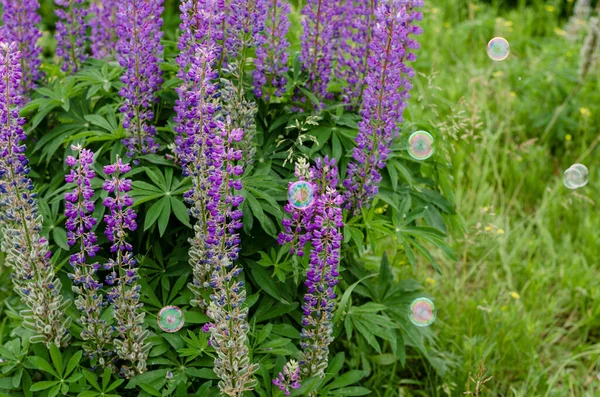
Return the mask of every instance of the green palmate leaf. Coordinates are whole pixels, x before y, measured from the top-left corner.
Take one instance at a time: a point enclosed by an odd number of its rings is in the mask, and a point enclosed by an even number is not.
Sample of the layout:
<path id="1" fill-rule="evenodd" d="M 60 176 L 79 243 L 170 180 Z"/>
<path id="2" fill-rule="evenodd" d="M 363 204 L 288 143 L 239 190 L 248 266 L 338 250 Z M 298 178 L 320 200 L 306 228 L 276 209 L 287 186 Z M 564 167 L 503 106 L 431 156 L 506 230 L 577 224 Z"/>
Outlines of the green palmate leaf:
<path id="1" fill-rule="evenodd" d="M 139 386 L 146 392 L 153 396 L 158 397 L 162 397 L 162 394 L 155 388 L 149 384 L 145 383 L 141 383 Z"/>
<path id="2" fill-rule="evenodd" d="M 64 376 L 69 376 L 69 375 L 77 366 L 81 360 L 83 352 L 80 350 L 74 354 L 70 359 L 67 364 L 66 370 L 65 371 Z"/>
<path id="3" fill-rule="evenodd" d="M 29 369 L 41 370 L 50 374 L 59 379 L 59 376 L 49 363 L 44 359 L 40 357 L 36 356 L 31 356 L 26 358 L 24 366 Z"/>
<path id="4" fill-rule="evenodd" d="M 163 197 L 162 199 L 152 205 L 146 213 L 146 217 L 144 223 L 144 230 L 148 230 L 152 226 L 154 225 L 161 215 L 163 211 L 167 206 L 170 210 L 169 197 Z"/>
<path id="5" fill-rule="evenodd" d="M 34 392 L 35 391 L 39 391 L 48 389 L 52 387 L 60 384 L 60 381 L 40 381 L 42 382 L 37 382 L 30 387 L 30 391 Z"/>
<path id="6" fill-rule="evenodd" d="M 378 275 L 376 274 L 371 274 L 354 283 L 345 290 L 343 294 L 335 314 L 333 321 L 335 323 L 339 322 L 343 315 L 351 295 L 354 289 L 361 283 L 365 280 Z"/>
<path id="7" fill-rule="evenodd" d="M 188 210 L 184 203 L 178 199 L 174 197 L 170 197 L 170 201 L 173 212 L 178 219 L 186 226 L 191 228 L 190 220 Z"/>
<path id="8" fill-rule="evenodd" d="M 218 377 L 214 372 L 213 370 L 206 368 L 200 368 L 186 367 L 185 372 L 188 376 L 204 379 L 218 379 Z"/>
<path id="9" fill-rule="evenodd" d="M 367 395 L 371 394 L 371 390 L 367 389 L 363 387 L 347 387 L 349 388 L 344 388 L 335 390 L 330 392 L 331 397 L 332 396 L 360 396 Z"/>

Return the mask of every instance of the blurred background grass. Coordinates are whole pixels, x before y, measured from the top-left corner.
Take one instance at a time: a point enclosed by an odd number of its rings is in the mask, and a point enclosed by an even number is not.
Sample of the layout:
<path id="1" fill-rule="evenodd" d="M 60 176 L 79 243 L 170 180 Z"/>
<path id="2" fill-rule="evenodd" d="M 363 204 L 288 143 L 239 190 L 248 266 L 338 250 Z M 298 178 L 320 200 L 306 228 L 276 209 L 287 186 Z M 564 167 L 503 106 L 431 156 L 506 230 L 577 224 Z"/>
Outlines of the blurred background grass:
<path id="1" fill-rule="evenodd" d="M 426 284 L 439 309 L 437 321 L 431 328 L 436 338 L 436 350 L 445 372 L 433 371 L 413 351 L 404 370 L 390 362 L 374 367 L 366 385 L 378 396 L 457 396 L 467 392 L 482 396 L 600 396 L 600 285 L 600 220 L 598 200 L 600 196 L 600 68 L 597 64 L 578 88 L 580 56 L 585 30 L 574 40 L 568 40 L 565 26 L 575 3 L 570 0 L 441 0 L 426 1 L 415 89 L 406 116 L 407 122 L 427 124 L 437 137 L 437 153 L 430 165 L 448 169 L 453 179 L 458 216 L 446 221 L 454 226 L 452 243 L 460 259 L 457 263 L 445 263 L 442 276 L 435 275 L 426 264 L 417 268 L 417 277 Z M 573 192 L 563 187 L 561 177 L 565 169 L 579 161 L 590 169 L 590 184 Z M 499 64 L 486 57 L 486 43 L 494 36 L 504 36 L 511 44 L 511 55 Z M 165 39 L 176 39 L 178 19 L 177 0 L 165 1 Z M 52 24 L 52 0 L 42 0 L 46 23 Z M 407 263 L 395 263 L 406 277 L 414 276 Z M 488 379 L 477 394 L 476 382 Z M 556 115 L 556 122 L 547 129 Z"/>
<path id="2" fill-rule="evenodd" d="M 447 263 L 442 276 L 433 275 L 422 265 L 419 278 L 428 281 L 440 312 L 435 326 L 441 354 L 453 365 L 443 376 L 422 373 L 427 390 L 421 393 L 405 390 L 404 395 L 457 395 L 474 390 L 482 359 L 487 369 L 481 380 L 491 377 L 479 395 L 526 396 L 599 396 L 598 360 L 600 356 L 600 220 L 598 201 L 600 190 L 600 65 L 596 64 L 574 96 L 568 98 L 578 85 L 580 56 L 585 30 L 573 41 L 568 40 L 564 27 L 572 11 L 573 1 L 490 1 L 445 0 L 426 4 L 422 45 L 417 68 L 421 72 L 407 118 L 413 121 L 429 121 L 442 143 L 437 159 L 442 164 L 450 164 L 455 186 L 457 211 L 464 220 L 464 229 L 456 228 L 454 246 L 460 259 L 458 263 Z M 562 172 L 575 162 L 585 163 L 591 172 L 588 186 L 572 192 L 562 185 Z M 497 63 L 486 56 L 486 43 L 494 36 L 506 37 L 512 48 L 507 60 Z M 543 136 L 555 113 L 560 115 L 551 129 Z"/>

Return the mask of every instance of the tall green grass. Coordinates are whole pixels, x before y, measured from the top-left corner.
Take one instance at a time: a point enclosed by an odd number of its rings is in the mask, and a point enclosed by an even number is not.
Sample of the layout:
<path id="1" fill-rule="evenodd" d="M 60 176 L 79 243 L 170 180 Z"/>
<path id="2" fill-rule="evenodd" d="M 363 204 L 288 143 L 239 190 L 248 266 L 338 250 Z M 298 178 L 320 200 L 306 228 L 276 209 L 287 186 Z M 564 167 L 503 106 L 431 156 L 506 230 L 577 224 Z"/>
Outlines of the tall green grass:
<path id="1" fill-rule="evenodd" d="M 443 395 L 458 395 L 475 390 L 476 375 L 483 359 L 487 370 L 483 379 L 490 377 L 479 395 L 524 396 L 600 396 L 600 380 L 597 376 L 600 353 L 600 199 L 600 64 L 593 70 L 575 96 L 564 102 L 578 84 L 579 51 L 583 40 L 569 42 L 561 32 L 565 21 L 562 13 L 573 3 L 537 1 L 511 9 L 498 5 L 447 0 L 427 5 L 418 70 L 422 73 L 407 117 L 413 121 L 429 121 L 441 144 L 437 159 L 439 167 L 450 165 L 456 189 L 455 203 L 462 220 L 455 219 L 454 246 L 460 259 L 457 263 L 446 263 L 443 276 L 434 276 L 425 266 L 419 267 L 419 279 L 431 278 L 429 290 L 437 299 L 438 319 L 434 326 L 441 358 L 451 365 L 444 375 L 424 372 L 419 386 L 407 385 L 388 390 L 386 395 Z M 590 183 L 583 188 L 573 192 L 562 186 L 561 173 L 576 161 L 586 164 L 590 171 Z M 511 43 L 511 55 L 505 62 L 495 63 L 486 56 L 486 42 L 494 36 L 503 36 Z M 562 104 L 557 123 L 542 140 L 542 134 Z"/>

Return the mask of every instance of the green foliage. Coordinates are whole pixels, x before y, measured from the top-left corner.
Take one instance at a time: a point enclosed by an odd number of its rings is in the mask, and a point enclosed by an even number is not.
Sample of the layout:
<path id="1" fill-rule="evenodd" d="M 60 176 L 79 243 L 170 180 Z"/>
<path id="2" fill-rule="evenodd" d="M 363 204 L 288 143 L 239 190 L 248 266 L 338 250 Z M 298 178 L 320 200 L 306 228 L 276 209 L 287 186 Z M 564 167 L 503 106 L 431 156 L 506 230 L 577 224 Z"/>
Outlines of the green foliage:
<path id="1" fill-rule="evenodd" d="M 74 343 L 62 352 L 54 347 L 48 352 L 29 342 L 30 333 L 22 328 L 17 297 L 7 287 L 0 288 L 0 342 L 1 369 L 0 392 L 13 396 L 217 396 L 216 378 L 213 368 L 214 351 L 201 327 L 209 318 L 189 304 L 193 296 L 187 286 L 192 277 L 187 252 L 193 232 L 183 195 L 191 185 L 173 161 L 165 156 L 173 139 L 173 108 L 177 83 L 172 50 L 176 21 L 173 3 L 167 3 L 165 81 L 155 112 L 161 153 L 142 156 L 130 174 L 139 227 L 131 236 L 140 269 L 141 301 L 146 314 L 144 326 L 150 331 L 148 371 L 126 382 L 109 370 L 97 367 L 82 355 L 78 314 L 73 306 L 68 313 L 73 320 L 70 330 Z M 359 215 L 345 219 L 341 281 L 337 293 L 340 297 L 334 332 L 336 337 L 325 379 L 308 379 L 293 395 L 343 396 L 380 395 L 416 378 L 407 372 L 412 367 L 443 378 L 455 364 L 439 347 L 434 331 L 415 328 L 407 319 L 408 303 L 425 292 L 420 282 L 411 278 L 418 269 L 441 273 L 444 262 L 457 260 L 446 238 L 450 232 L 463 230 L 453 204 L 454 189 L 448 160 L 440 153 L 424 164 L 407 157 L 403 141 L 418 125 L 408 120 L 390 157 L 376 201 Z M 241 257 L 248 294 L 251 357 L 261 364 L 254 396 L 282 395 L 270 382 L 289 358 L 298 358 L 307 257 L 289 256 L 289 247 L 277 244 L 289 180 L 294 179 L 292 161 L 301 156 L 310 160 L 327 155 L 338 159 L 341 172 L 345 172 L 361 117 L 347 111 L 343 103 L 330 104 L 318 116 L 290 111 L 292 90 L 306 79 L 295 56 L 290 76 L 290 90 L 278 105 L 259 103 L 255 161 L 243 173 L 244 212 Z M 66 265 L 70 254 L 64 227 L 63 205 L 65 158 L 73 153 L 71 144 L 80 144 L 96 152 L 96 173 L 103 178 L 102 166 L 125 154 L 121 141 L 125 136 L 119 112 L 123 99 L 118 95 L 122 70 L 115 62 L 89 61 L 75 76 L 65 76 L 48 58 L 44 64 L 48 85 L 39 88 L 21 113 L 28 121 L 28 154 L 44 220 L 44 234 L 49 236 L 55 268 L 65 287 L 62 293 L 72 299 Z M 160 330 L 155 322 L 158 311 L 166 305 L 178 305 L 185 313 L 185 326 L 173 335 Z M 101 250 L 95 260 L 102 264 L 111 253 Z M 101 219 L 105 210 L 99 205 L 93 217 Z M 107 245 L 101 228 L 97 230 L 100 244 Z M 45 14 L 44 20 L 50 27 L 55 19 Z M 3 266 L 2 286 L 9 283 Z M 298 48 L 298 37 L 292 37 L 292 48 Z M 296 11 L 291 17 L 297 25 L 300 17 Z M 408 114 L 419 112 L 411 102 Z M 100 191 L 94 199 L 102 200 L 106 194 Z M 108 319 L 111 315 L 110 308 L 103 315 Z M 443 142 L 441 130 L 435 137 Z M 53 48 L 44 48 L 49 56 Z"/>

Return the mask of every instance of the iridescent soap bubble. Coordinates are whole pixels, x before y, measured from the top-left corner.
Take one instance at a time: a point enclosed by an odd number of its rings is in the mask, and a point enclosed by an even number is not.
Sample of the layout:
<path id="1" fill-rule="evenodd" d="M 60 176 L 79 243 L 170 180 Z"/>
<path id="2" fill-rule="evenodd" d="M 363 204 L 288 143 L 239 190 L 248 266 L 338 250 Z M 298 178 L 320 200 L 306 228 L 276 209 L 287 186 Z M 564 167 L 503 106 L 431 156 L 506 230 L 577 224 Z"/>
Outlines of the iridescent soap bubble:
<path id="1" fill-rule="evenodd" d="M 489 41 L 487 47 L 487 51 L 488 55 L 492 60 L 497 61 L 501 61 L 505 60 L 508 56 L 510 52 L 510 46 L 507 40 L 501 37 L 495 37 Z"/>
<path id="2" fill-rule="evenodd" d="M 315 192 L 315 188 L 313 184 L 309 182 L 305 181 L 298 181 L 293 183 L 289 186 L 288 193 L 288 200 L 291 205 L 295 208 L 302 210 L 308 209 L 314 204 L 316 196 Z"/>
<path id="3" fill-rule="evenodd" d="M 564 173 L 564 177 L 563 182 L 566 187 L 570 189 L 576 189 L 580 188 L 584 186 L 588 183 L 589 175 L 588 169 L 585 165 L 581 164 L 575 164 L 570 167 Z"/>
<path id="4" fill-rule="evenodd" d="M 429 133 L 425 131 L 416 131 L 409 136 L 408 143 L 408 152 L 411 157 L 417 160 L 425 160 L 432 156 L 434 152 L 434 140 L 433 136 Z"/>
<path id="5" fill-rule="evenodd" d="M 181 309 L 175 306 L 164 306 L 159 312 L 157 318 L 158 325 L 161 330 L 171 333 L 176 332 L 181 329 L 184 324 L 184 315 Z"/>
<path id="6" fill-rule="evenodd" d="M 426 298 L 422 297 L 416 299 L 411 303 L 409 307 L 409 311 L 408 315 L 411 322 L 415 325 L 419 327 L 425 327 L 431 325 L 435 320 L 437 315 L 437 311 L 433 302 Z"/>

